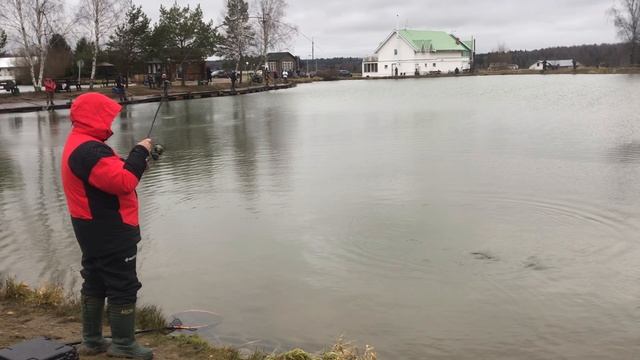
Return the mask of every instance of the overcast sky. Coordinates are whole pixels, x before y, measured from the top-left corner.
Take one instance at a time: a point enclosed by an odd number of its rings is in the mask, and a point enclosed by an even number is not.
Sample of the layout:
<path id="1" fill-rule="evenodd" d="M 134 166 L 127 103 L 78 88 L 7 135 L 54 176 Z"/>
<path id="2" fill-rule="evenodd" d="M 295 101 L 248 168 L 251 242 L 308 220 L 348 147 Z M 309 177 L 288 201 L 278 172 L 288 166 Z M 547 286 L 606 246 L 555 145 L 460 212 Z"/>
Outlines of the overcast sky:
<path id="1" fill-rule="evenodd" d="M 353 56 L 360 57 L 370 55 L 381 41 L 396 27 L 398 20 L 402 28 L 433 30 L 441 30 L 454 33 L 463 39 L 473 36 L 477 39 L 478 52 L 486 52 L 495 49 L 503 42 L 511 50 L 534 49 L 551 46 L 617 42 L 614 26 L 607 12 L 615 0 L 400 0 L 396 1 L 382 0 L 288 0 L 287 19 L 291 23 L 297 25 L 301 33 L 316 40 L 316 57 Z M 180 5 L 201 3 L 206 16 L 217 24 L 221 22 L 225 0 L 177 0 Z M 311 55 L 311 42 L 300 34 L 287 49 L 304 59 Z M 171 5 L 174 0 L 134 0 L 155 20 L 158 16 L 159 4 Z"/>

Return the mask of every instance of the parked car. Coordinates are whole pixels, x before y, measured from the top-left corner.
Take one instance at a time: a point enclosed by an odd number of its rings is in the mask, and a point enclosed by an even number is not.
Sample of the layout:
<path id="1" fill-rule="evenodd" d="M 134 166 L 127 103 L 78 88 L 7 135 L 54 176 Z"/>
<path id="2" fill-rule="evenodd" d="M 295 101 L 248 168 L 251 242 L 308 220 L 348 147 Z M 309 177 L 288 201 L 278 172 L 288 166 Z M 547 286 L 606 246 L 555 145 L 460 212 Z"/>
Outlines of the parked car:
<path id="1" fill-rule="evenodd" d="M 19 95 L 20 91 L 18 87 L 14 81 L 12 80 L 8 80 L 4 81 L 0 81 L 0 88 L 1 88 L 6 91 L 9 92 L 13 95 Z"/>
<path id="2" fill-rule="evenodd" d="M 350 71 L 346 70 L 339 70 L 338 75 L 341 77 L 352 77 L 352 73 Z"/>
<path id="3" fill-rule="evenodd" d="M 212 72 L 212 77 L 215 78 L 228 78 L 229 76 L 229 74 L 224 70 L 216 70 Z"/>

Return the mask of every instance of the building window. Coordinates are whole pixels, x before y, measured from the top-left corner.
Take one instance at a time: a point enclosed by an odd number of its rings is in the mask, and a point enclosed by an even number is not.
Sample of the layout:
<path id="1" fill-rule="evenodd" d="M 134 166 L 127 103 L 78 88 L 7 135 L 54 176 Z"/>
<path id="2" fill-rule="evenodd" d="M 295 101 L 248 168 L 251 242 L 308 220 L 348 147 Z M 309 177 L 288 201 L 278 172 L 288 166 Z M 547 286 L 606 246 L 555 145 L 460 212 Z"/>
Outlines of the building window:
<path id="1" fill-rule="evenodd" d="M 433 67 L 436 67 L 436 63 L 433 63 Z"/>
<path id="2" fill-rule="evenodd" d="M 282 64 L 282 70 L 285 71 L 292 71 L 293 69 L 293 62 L 289 61 L 284 61 Z"/>
<path id="3" fill-rule="evenodd" d="M 268 61 L 268 66 L 270 71 L 277 71 L 277 62 L 273 61 L 269 62 Z"/>
<path id="4" fill-rule="evenodd" d="M 384 65 L 386 66 L 383 68 L 388 69 L 388 65 Z"/>
<path id="5" fill-rule="evenodd" d="M 367 73 L 377 73 L 378 71 L 378 64 L 376 63 L 368 63 L 364 64 L 364 72 Z"/>
<path id="6" fill-rule="evenodd" d="M 398 50 L 396 49 L 394 49 L 394 55 L 398 55 Z"/>

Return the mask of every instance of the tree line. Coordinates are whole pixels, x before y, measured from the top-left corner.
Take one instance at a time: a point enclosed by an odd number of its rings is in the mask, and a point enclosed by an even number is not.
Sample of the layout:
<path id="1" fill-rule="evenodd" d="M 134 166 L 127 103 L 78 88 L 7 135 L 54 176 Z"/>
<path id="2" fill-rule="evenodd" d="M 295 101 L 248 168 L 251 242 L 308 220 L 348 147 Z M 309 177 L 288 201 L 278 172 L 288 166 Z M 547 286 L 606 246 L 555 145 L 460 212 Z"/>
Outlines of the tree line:
<path id="1" fill-rule="evenodd" d="M 287 0 L 256 0 L 251 8 L 246 0 L 225 0 L 224 21 L 216 25 L 212 19 L 206 19 L 199 4 L 194 7 L 180 6 L 176 1 L 170 7 L 160 6 L 158 22 L 153 23 L 141 7 L 130 0 L 81 0 L 76 9 L 65 9 L 64 0 L 6 0 L 7 4 L 0 16 L 0 54 L 6 46 L 13 55 L 22 58 L 35 90 L 40 91 L 45 76 L 61 77 L 88 76 L 91 89 L 96 81 L 98 65 L 102 60 L 114 64 L 123 76 L 146 72 L 146 62 L 155 59 L 165 64 L 173 63 L 183 71 L 189 62 L 200 62 L 214 54 L 234 63 L 237 70 L 245 57 L 249 56 L 262 59 L 262 64 L 266 63 L 267 53 L 286 46 L 298 29 L 285 21 Z M 75 49 L 71 48 L 69 40 L 75 40 Z"/>
<path id="2" fill-rule="evenodd" d="M 555 47 L 533 50 L 521 50 L 513 51 L 507 50 L 495 51 L 484 54 L 477 54 L 475 57 L 475 66 L 478 68 L 488 68 L 490 64 L 516 64 L 521 69 L 526 69 L 538 61 L 547 60 L 573 59 L 585 66 L 610 66 L 615 67 L 622 66 L 626 66 L 630 64 L 630 49 L 628 44 L 622 43 L 617 44 L 600 44 L 573 46 Z"/>

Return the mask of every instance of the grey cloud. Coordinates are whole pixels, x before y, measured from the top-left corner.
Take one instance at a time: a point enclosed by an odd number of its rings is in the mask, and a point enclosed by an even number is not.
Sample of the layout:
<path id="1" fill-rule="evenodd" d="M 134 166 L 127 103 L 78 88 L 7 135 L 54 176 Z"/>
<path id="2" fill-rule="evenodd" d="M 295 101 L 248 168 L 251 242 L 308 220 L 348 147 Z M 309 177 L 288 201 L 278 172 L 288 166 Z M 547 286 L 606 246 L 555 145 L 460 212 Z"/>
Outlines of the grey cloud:
<path id="1" fill-rule="evenodd" d="M 475 36 L 479 51 L 490 51 L 502 43 L 512 49 L 531 49 L 551 46 L 600 43 L 617 41 L 614 27 L 606 12 L 613 6 L 613 0 L 536 0 L 532 1 L 512 0 L 406 0 L 395 3 L 385 0 L 354 0 L 350 1 L 336 0 L 289 0 L 288 20 L 297 26 L 302 34 L 316 39 L 318 57 L 347 56 L 365 56 L 374 51 L 377 46 L 396 26 L 396 14 L 400 14 L 400 25 L 412 28 L 451 31 L 462 37 Z M 207 17 L 219 23 L 224 5 L 224 0 L 215 0 L 200 3 Z M 305 59 L 311 52 L 311 43 L 303 36 L 299 36 L 292 41 L 290 50 Z M 133 0 L 141 5 L 153 19 L 157 19 L 159 4 L 170 5 L 175 0 Z M 198 4 L 196 0 L 179 0 L 178 4 Z"/>

